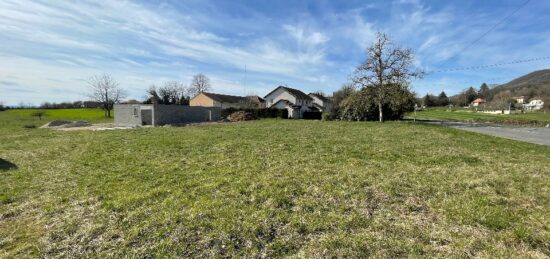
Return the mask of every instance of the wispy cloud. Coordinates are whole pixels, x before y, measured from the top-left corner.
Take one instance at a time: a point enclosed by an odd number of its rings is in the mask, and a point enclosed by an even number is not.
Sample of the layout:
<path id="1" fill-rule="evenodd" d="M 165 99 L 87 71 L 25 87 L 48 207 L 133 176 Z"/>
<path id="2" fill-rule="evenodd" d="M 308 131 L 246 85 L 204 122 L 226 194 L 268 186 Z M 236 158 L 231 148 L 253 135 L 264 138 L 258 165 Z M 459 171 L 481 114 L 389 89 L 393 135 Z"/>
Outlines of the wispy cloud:
<path id="1" fill-rule="evenodd" d="M 216 91 L 227 93 L 257 92 L 261 95 L 272 86 L 285 83 L 310 91 L 317 90 L 332 91 L 347 80 L 348 72 L 364 58 L 364 49 L 373 39 L 376 31 L 389 32 L 399 45 L 410 47 L 416 51 L 418 64 L 428 70 L 484 64 L 550 53 L 547 47 L 550 42 L 548 20 L 550 4 L 534 2 L 510 20 L 509 25 L 500 27 L 474 46 L 463 53 L 457 53 L 512 7 L 514 2 L 497 6 L 475 1 L 456 3 L 425 2 L 420 0 L 376 1 L 365 5 L 351 2 L 333 3 L 262 2 L 253 4 L 237 2 L 169 2 L 91 1 L 63 2 L 16 0 L 0 0 L 0 82 L 13 82 L 36 94 L 2 94 L 3 102 L 16 103 L 22 100 L 55 101 L 84 98 L 77 93 L 85 92 L 85 84 L 73 78 L 86 78 L 94 74 L 106 72 L 113 74 L 130 93 L 132 98 L 140 98 L 148 85 L 166 80 L 189 81 L 194 73 L 202 72 L 212 77 Z M 433 76 L 412 84 L 419 93 L 441 89 L 444 83 L 449 91 L 463 88 L 464 84 L 475 84 L 487 78 L 501 77 L 505 74 L 518 75 L 529 70 L 544 67 L 544 63 L 490 71 L 491 76 L 478 73 Z M 68 89 L 65 95 L 48 91 L 48 89 Z M 246 86 L 244 88 L 244 66 L 248 70 Z M 533 25 L 531 19 L 537 19 L 537 25 Z M 463 83 L 465 75 L 469 83 Z"/>

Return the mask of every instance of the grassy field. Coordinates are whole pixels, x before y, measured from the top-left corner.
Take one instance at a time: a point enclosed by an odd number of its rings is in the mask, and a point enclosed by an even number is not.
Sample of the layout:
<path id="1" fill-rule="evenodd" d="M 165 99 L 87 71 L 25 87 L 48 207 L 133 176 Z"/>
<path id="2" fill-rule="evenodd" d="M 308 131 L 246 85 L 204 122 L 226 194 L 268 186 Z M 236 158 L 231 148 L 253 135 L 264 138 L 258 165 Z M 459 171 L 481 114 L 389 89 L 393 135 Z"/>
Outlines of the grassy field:
<path id="1" fill-rule="evenodd" d="M 498 124 L 519 125 L 544 126 L 550 123 L 550 112 L 532 112 L 521 114 L 502 115 L 488 114 L 477 112 L 472 112 L 471 110 L 463 109 L 458 109 L 451 111 L 444 108 L 431 108 L 423 111 L 418 111 L 415 115 L 419 118 L 437 119 L 455 121 L 466 121 L 471 122 L 492 123 Z M 414 117 L 414 113 L 411 113 L 406 116 Z"/>
<path id="2" fill-rule="evenodd" d="M 410 122 L 371 123 L 280 120 L 264 120 L 253 122 L 193 126 L 178 128 L 151 128 L 97 132 L 85 131 L 62 132 L 45 129 L 24 129 L 15 122 L 2 124 L 0 131 L 0 196 L 0 257 L 160 257 L 164 256 L 197 257 L 275 257 L 286 256 L 309 257 L 404 257 L 549 257 L 550 251 L 550 148 L 441 127 Z M 0 121 L 13 119 L 13 113 L 0 112 Z"/>
<path id="3" fill-rule="evenodd" d="M 93 123 L 104 122 L 111 122 L 113 118 L 106 118 L 102 109 L 48 109 L 44 110 L 34 109 L 16 109 L 14 110 L 1 111 L 0 128 L 17 127 L 24 125 L 34 125 L 38 127 L 52 120 L 85 120 Z M 37 117 L 31 115 L 37 111 L 44 111 L 45 115 L 40 119 Z M 114 112 L 111 112 L 111 116 L 113 116 Z"/>

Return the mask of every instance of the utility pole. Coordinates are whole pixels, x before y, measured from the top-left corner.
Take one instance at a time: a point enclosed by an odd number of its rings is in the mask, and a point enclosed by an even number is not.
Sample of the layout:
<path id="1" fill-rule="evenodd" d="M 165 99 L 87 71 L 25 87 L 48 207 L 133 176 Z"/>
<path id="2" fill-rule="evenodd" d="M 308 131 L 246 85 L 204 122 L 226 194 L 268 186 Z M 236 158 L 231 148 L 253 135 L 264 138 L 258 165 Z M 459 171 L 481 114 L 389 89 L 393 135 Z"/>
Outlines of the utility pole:
<path id="1" fill-rule="evenodd" d="M 245 74 L 244 79 L 243 91 L 243 95 L 245 95 L 246 97 L 247 92 L 246 94 L 246 89 L 247 73 L 247 66 L 245 63 L 245 72 L 244 70 Z"/>

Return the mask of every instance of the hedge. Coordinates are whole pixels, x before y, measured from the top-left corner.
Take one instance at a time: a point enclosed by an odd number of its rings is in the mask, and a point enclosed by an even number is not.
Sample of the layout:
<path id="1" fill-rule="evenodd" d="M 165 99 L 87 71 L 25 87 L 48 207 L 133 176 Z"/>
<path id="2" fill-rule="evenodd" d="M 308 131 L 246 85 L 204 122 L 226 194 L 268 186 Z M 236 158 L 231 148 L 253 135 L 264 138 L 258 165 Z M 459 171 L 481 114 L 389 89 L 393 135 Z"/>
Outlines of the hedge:
<path id="1" fill-rule="evenodd" d="M 238 111 L 243 111 L 248 112 L 253 114 L 258 118 L 288 118 L 288 111 L 285 109 L 263 108 L 225 108 L 227 109 L 222 109 L 221 114 L 222 118 L 226 118 L 231 114 Z"/>

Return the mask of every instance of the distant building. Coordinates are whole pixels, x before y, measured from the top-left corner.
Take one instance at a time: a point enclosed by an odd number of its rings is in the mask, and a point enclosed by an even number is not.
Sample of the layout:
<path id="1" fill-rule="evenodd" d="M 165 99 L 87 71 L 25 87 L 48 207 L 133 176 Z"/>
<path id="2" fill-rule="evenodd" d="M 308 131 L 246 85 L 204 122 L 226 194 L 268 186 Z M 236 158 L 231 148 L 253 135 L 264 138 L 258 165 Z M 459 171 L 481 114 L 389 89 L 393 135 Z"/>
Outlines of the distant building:
<path id="1" fill-rule="evenodd" d="M 231 108 L 249 108 L 254 105 L 251 101 L 251 99 L 247 97 L 219 94 L 203 92 L 197 95 L 190 100 L 190 106 L 214 107 L 218 107 L 222 109 Z"/>
<path id="2" fill-rule="evenodd" d="M 474 101 L 472 101 L 471 105 L 474 107 L 479 107 L 481 105 L 486 103 L 486 100 L 481 98 L 479 98 L 475 99 Z"/>
<path id="3" fill-rule="evenodd" d="M 529 101 L 530 102 L 523 105 L 523 106 L 525 110 L 541 110 L 544 106 L 544 101 L 540 99 L 533 99 Z"/>
<path id="4" fill-rule="evenodd" d="M 303 118 L 305 112 L 319 111 L 314 105 L 314 99 L 310 96 L 297 89 L 295 89 L 283 86 L 279 86 L 265 96 L 264 98 L 266 101 L 266 107 L 270 108 L 287 109 L 289 118 Z"/>
<path id="5" fill-rule="evenodd" d="M 327 97 L 324 96 L 320 94 L 314 93 L 310 93 L 309 96 L 312 97 L 313 101 L 313 106 L 319 110 L 321 112 L 329 112 L 332 110 L 333 104 L 332 106 L 332 101 Z"/>
<path id="6" fill-rule="evenodd" d="M 524 104 L 526 101 L 526 96 L 516 96 L 518 97 L 513 97 L 517 102 L 519 104 Z"/>
<path id="7" fill-rule="evenodd" d="M 248 96 L 246 97 L 251 105 L 256 108 L 266 108 L 265 100 L 262 98 L 258 96 Z"/>

